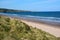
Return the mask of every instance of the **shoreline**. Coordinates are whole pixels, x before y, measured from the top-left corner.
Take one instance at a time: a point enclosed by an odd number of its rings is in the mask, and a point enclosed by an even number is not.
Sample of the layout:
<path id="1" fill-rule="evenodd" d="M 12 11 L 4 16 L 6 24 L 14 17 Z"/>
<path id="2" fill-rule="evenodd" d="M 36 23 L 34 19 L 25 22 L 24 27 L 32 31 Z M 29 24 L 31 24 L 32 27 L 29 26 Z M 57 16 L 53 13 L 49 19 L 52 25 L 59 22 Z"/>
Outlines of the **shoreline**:
<path id="1" fill-rule="evenodd" d="M 42 30 L 51 34 L 57 37 L 60 37 L 60 26 L 49 25 L 44 23 L 42 23 L 38 22 L 40 23 L 29 20 L 20 19 L 20 20 L 30 26 L 31 26 L 35 28 L 35 27 Z"/>
<path id="2" fill-rule="evenodd" d="M 44 23 L 46 22 L 43 22 L 39 21 L 41 22 L 34 20 L 30 20 L 21 18 L 8 16 L 8 17 L 15 18 L 22 21 L 23 22 L 30 26 L 34 27 L 35 29 L 35 27 L 42 30 L 51 34 L 57 37 L 60 37 L 60 26 L 55 25 L 57 26 L 53 25 L 49 24 L 51 25 Z M 4 14 L 3 16 L 5 16 Z"/>
<path id="3" fill-rule="evenodd" d="M 44 21 L 40 20 L 36 20 L 31 18 L 32 19 L 25 18 L 27 19 L 21 18 L 17 18 L 19 19 L 31 22 L 39 23 L 48 25 L 55 26 L 56 28 L 60 28 L 60 23 L 57 23 L 55 22 L 56 23 Z M 57 26 L 58 27 L 56 27 L 56 26 Z"/>

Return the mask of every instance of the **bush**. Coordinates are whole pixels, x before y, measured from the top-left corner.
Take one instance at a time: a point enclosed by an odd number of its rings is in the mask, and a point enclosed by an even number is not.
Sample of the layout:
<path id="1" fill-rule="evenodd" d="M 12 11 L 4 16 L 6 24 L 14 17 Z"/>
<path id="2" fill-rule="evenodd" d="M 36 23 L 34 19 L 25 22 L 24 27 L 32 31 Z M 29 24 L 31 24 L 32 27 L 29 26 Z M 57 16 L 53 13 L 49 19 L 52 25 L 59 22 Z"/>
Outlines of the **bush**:
<path id="1" fill-rule="evenodd" d="M 5 18 L 6 23 L 7 22 L 10 22 L 10 18 Z"/>
<path id="2" fill-rule="evenodd" d="M 12 28 L 8 25 L 1 25 L 1 29 L 6 32 L 9 32 L 11 29 Z"/>
<path id="3" fill-rule="evenodd" d="M 2 33 L 0 33 L 0 40 L 3 40 L 4 38 L 4 34 Z"/>
<path id="4" fill-rule="evenodd" d="M 60 37 L 56 38 L 59 40 L 60 40 Z"/>

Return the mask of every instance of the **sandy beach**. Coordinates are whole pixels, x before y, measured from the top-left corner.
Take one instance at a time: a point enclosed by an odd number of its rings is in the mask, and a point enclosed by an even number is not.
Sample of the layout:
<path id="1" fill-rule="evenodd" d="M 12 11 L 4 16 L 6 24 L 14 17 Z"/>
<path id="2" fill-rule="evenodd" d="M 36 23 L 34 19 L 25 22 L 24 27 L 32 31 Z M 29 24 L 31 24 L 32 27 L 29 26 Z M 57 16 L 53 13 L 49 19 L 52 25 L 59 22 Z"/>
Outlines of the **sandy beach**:
<path id="1" fill-rule="evenodd" d="M 29 25 L 30 26 L 35 27 L 42 30 L 51 34 L 57 37 L 60 37 L 60 26 L 48 25 L 48 24 L 35 22 L 24 20 L 20 20 L 23 22 Z"/>
<path id="2" fill-rule="evenodd" d="M 8 16 L 11 18 L 15 18 L 20 20 L 30 26 L 34 27 L 35 29 L 35 27 L 42 30 L 51 34 L 57 37 L 60 37 L 60 25 L 59 24 L 57 25 L 51 25 L 50 23 L 50 26 L 48 22 L 48 24 L 44 22 L 35 20 L 27 19 L 20 18 L 14 17 L 12 17 Z"/>

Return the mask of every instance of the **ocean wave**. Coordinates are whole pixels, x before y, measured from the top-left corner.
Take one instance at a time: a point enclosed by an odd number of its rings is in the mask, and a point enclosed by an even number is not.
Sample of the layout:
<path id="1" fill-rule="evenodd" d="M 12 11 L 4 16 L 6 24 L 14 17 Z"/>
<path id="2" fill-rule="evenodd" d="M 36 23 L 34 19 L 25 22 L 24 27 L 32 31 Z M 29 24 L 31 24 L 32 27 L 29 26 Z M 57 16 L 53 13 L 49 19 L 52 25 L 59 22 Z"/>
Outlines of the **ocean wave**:
<path id="1" fill-rule="evenodd" d="M 39 16 L 28 15 L 24 15 L 14 14 L 4 13 L 0 13 L 1 14 L 9 16 L 21 17 L 24 18 L 30 18 L 39 20 L 52 22 L 59 22 L 60 24 L 60 18 L 55 17 L 51 17 Z"/>
<path id="2" fill-rule="evenodd" d="M 7 13 L 0 13 L 0 14 L 10 16 L 19 16 L 17 14 L 13 14 Z"/>
<path id="3" fill-rule="evenodd" d="M 38 16 L 26 15 L 20 15 L 23 17 L 27 18 L 31 18 L 39 20 L 47 21 L 54 22 L 60 22 L 60 18 L 54 17 L 48 17 Z"/>

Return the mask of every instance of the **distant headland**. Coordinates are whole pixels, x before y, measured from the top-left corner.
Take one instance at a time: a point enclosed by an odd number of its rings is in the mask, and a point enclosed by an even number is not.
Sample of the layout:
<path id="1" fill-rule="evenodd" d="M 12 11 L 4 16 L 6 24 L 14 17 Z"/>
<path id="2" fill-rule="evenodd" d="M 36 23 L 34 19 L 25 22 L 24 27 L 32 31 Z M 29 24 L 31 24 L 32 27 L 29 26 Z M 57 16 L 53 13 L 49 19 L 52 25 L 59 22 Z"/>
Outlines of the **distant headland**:
<path id="1" fill-rule="evenodd" d="M 11 12 L 44 12 L 42 13 L 49 12 L 60 12 L 60 11 L 32 11 L 24 10 L 20 10 L 10 9 L 4 8 L 0 8 L 0 12 L 6 13 Z"/>
<path id="2" fill-rule="evenodd" d="M 30 12 L 32 11 L 20 10 L 10 9 L 4 8 L 0 8 L 0 12 L 6 13 L 9 12 Z"/>

